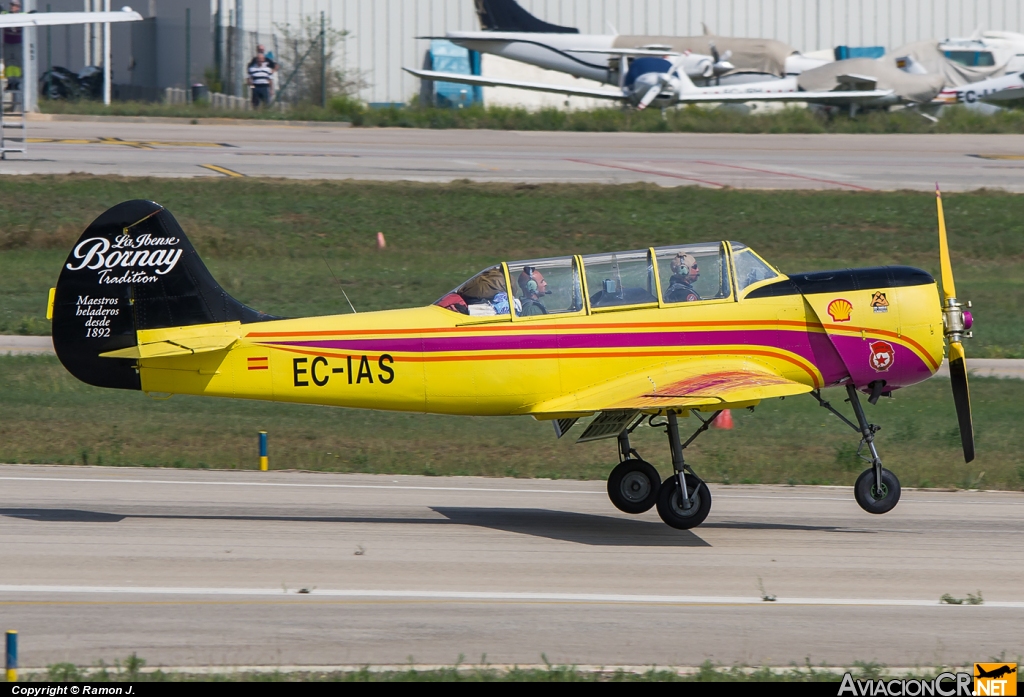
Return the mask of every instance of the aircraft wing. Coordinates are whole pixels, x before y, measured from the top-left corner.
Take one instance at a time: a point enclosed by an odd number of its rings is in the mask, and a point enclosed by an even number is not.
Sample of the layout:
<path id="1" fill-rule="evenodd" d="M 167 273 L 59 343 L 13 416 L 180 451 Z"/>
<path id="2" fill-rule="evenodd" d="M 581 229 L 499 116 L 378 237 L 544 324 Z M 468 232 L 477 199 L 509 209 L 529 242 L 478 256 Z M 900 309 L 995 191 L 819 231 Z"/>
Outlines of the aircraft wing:
<path id="1" fill-rule="evenodd" d="M 651 57 L 680 56 L 685 54 L 672 50 L 636 49 L 608 48 L 606 49 L 566 49 L 567 53 L 601 54 L 642 57 L 647 56 Z"/>
<path id="2" fill-rule="evenodd" d="M 48 12 L 14 13 L 0 15 L 0 28 L 7 28 L 62 25 L 80 24 L 125 22 L 130 21 L 140 21 L 144 18 L 137 12 L 129 10 L 102 12 Z"/>
<path id="3" fill-rule="evenodd" d="M 768 101 L 784 102 L 789 101 L 823 103 L 838 105 L 869 102 L 892 95 L 894 90 L 864 90 L 860 91 L 844 90 L 835 90 L 831 91 L 811 91 L 777 92 L 754 91 L 742 92 L 716 93 L 695 92 L 681 94 L 678 98 L 679 103 L 702 103 Z"/>
<path id="4" fill-rule="evenodd" d="M 479 76 L 402 68 L 407 72 L 421 79 L 491 87 L 508 87 L 566 95 L 606 99 L 620 101 L 624 99 L 622 92 L 611 92 L 606 90 L 555 85 L 544 83 L 539 83 L 500 79 L 495 79 Z"/>
<path id="5" fill-rule="evenodd" d="M 653 411 L 669 408 L 699 408 L 705 411 L 754 405 L 761 400 L 810 392 L 814 387 L 779 374 L 766 365 L 750 359 L 707 358 L 682 360 L 599 384 L 577 393 L 556 398 L 532 407 L 529 412 L 539 417 L 543 414 L 579 415 L 601 411 Z"/>

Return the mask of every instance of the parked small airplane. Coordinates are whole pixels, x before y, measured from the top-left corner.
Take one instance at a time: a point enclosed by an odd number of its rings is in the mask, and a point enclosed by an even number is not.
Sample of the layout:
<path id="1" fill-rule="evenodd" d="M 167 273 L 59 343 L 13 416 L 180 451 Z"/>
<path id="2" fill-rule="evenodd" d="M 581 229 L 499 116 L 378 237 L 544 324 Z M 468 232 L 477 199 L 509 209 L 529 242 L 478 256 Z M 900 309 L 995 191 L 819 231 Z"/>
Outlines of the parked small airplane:
<path id="1" fill-rule="evenodd" d="M 426 307 L 297 319 L 272 317 L 240 304 L 216 283 L 172 215 L 156 203 L 136 199 L 111 207 L 86 229 L 67 258 L 48 303 L 54 347 L 61 362 L 79 380 L 102 387 L 400 411 L 472 415 L 528 415 L 551 422 L 561 438 L 579 419 L 594 415 L 577 442 L 616 438 L 620 460 L 608 476 L 608 495 L 619 510 L 637 514 L 656 506 L 665 523 L 684 530 L 701 524 L 711 509 L 711 491 L 684 459 L 684 449 L 726 409 L 753 407 L 763 400 L 807 393 L 858 433 L 872 463 L 857 479 L 854 498 L 869 513 L 886 513 L 899 502 L 898 478 L 883 466 L 874 441 L 878 427 L 868 422 L 859 393 L 869 394 L 868 403 L 932 376 L 942 363 L 945 336 L 965 460 L 974 459 L 974 442 L 962 338 L 968 336 L 973 318 L 956 296 L 940 202 L 937 198 L 942 302 L 933 276 L 917 268 L 891 266 L 784 275 L 740 242 L 717 242 L 495 263 Z M 630 434 L 643 423 L 666 429 L 675 473 L 664 480 L 630 445 Z M 842 387 L 856 415 L 853 422 L 824 399 L 823 388 Z M 701 423 L 689 440 L 680 437 L 679 417 L 692 415 Z"/>
<path id="2" fill-rule="evenodd" d="M 680 67 L 686 55 L 663 53 L 664 59 L 646 56 L 634 58 L 627 71 L 620 71 L 621 80 L 619 93 L 601 89 L 531 82 L 404 68 L 409 73 L 424 80 L 432 80 L 484 86 L 517 88 L 527 90 L 611 100 L 629 104 L 640 110 L 652 105 L 662 108 L 683 104 L 710 103 L 740 103 L 754 101 L 784 102 L 789 101 L 807 102 L 829 106 L 869 107 L 890 102 L 894 96 L 893 90 L 868 90 L 845 89 L 845 85 L 840 85 L 841 89 L 814 91 L 801 91 L 796 77 L 734 85 L 696 86 Z"/>
<path id="3" fill-rule="evenodd" d="M 1024 73 L 1015 73 L 968 84 L 946 88 L 933 100 L 932 105 L 943 105 L 964 104 L 969 106 L 980 102 L 997 106 L 1013 102 L 1024 100 Z"/>
<path id="4" fill-rule="evenodd" d="M 789 45 L 773 40 L 716 36 L 705 27 L 704 35 L 687 37 L 663 35 L 635 36 L 613 34 L 581 34 L 577 28 L 554 25 L 535 17 L 513 0 L 477 0 L 476 7 L 481 27 L 480 31 L 449 31 L 443 36 L 420 38 L 444 38 L 468 49 L 495 55 L 535 66 L 613 85 L 619 84 L 623 70 L 618 59 L 622 51 L 641 51 L 651 49 L 691 55 L 682 67 L 693 80 L 713 78 L 718 81 L 726 74 L 735 73 L 726 80 L 748 81 L 796 74 L 827 62 L 803 56 Z M 718 53 L 729 54 L 730 58 L 720 58 Z"/>

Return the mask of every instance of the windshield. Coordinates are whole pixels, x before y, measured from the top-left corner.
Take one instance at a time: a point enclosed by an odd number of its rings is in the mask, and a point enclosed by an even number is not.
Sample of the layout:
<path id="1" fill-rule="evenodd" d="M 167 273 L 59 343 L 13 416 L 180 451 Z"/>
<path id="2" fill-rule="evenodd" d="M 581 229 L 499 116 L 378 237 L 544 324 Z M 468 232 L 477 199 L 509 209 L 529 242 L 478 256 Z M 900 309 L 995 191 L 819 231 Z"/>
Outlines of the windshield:
<path id="1" fill-rule="evenodd" d="M 497 316 L 510 314 L 509 301 L 502 265 L 495 265 L 480 272 L 467 281 L 443 296 L 434 304 L 449 310 L 472 316 Z"/>
<path id="2" fill-rule="evenodd" d="M 733 242 L 732 245 L 734 265 L 735 265 L 738 291 L 742 292 L 747 287 L 761 281 L 776 278 L 780 275 L 745 245 Z"/>

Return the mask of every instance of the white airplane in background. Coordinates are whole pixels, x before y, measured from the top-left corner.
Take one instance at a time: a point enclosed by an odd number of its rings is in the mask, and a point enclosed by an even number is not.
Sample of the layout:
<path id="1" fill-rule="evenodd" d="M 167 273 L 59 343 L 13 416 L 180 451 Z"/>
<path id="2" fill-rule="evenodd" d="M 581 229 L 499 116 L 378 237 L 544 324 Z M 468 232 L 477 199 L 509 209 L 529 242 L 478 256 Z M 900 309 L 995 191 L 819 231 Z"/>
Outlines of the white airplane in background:
<path id="1" fill-rule="evenodd" d="M 12 28 L 35 27 L 80 24 L 99 24 L 132 21 L 141 21 L 144 17 L 127 6 L 118 11 L 80 12 L 44 12 L 12 13 L 0 15 L 0 28 Z"/>
<path id="2" fill-rule="evenodd" d="M 582 34 L 576 28 L 553 25 L 530 14 L 514 0 L 476 0 L 476 9 L 482 29 L 478 31 L 449 31 L 443 36 L 418 38 L 445 39 L 468 49 L 612 85 L 620 84 L 626 57 L 659 56 L 668 52 L 687 56 L 681 67 L 691 79 L 742 82 L 757 81 L 793 75 L 830 62 L 804 56 L 788 45 L 775 40 L 725 37 L 712 35 L 706 28 L 703 36 L 683 37 L 663 35 L 635 36 L 612 34 Z"/>
<path id="3" fill-rule="evenodd" d="M 996 106 L 1000 106 L 1009 102 L 1024 100 L 1024 73 L 1015 73 L 1009 75 L 983 80 L 973 83 L 943 89 L 937 97 L 932 101 L 931 105 L 946 105 L 963 104 L 969 106 L 979 104 L 986 104 Z"/>
<path id="4" fill-rule="evenodd" d="M 661 108 L 684 104 L 765 101 L 784 102 L 789 101 L 808 102 L 830 106 L 848 106 L 852 108 L 889 104 L 894 98 L 893 90 L 870 89 L 866 90 L 845 89 L 846 84 L 840 84 L 838 89 L 827 91 L 800 91 L 796 77 L 792 77 L 734 85 L 696 86 L 681 67 L 684 56 L 677 54 L 663 54 L 676 60 L 648 56 L 635 58 L 625 73 L 620 72 L 620 91 L 501 79 L 495 79 L 479 76 L 403 68 L 409 73 L 421 79 L 494 87 L 506 87 L 623 102 L 642 110 L 652 105 Z"/>

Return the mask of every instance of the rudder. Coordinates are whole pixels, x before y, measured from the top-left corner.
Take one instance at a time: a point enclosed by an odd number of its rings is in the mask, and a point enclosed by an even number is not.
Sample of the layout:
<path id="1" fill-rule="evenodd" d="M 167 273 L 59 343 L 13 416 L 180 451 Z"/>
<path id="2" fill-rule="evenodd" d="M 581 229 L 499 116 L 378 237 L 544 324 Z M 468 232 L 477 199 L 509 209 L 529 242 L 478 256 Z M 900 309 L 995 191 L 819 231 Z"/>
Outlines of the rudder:
<path id="1" fill-rule="evenodd" d="M 249 308 L 229 296 L 212 277 L 172 214 L 152 201 L 134 200 L 115 205 L 97 218 L 82 234 L 63 266 L 55 291 L 52 312 L 52 334 L 54 347 L 60 361 L 76 378 L 95 386 L 141 390 L 141 383 L 135 359 L 100 357 L 100 354 L 137 345 L 136 330 L 236 321 L 247 323 L 278 319 Z"/>

